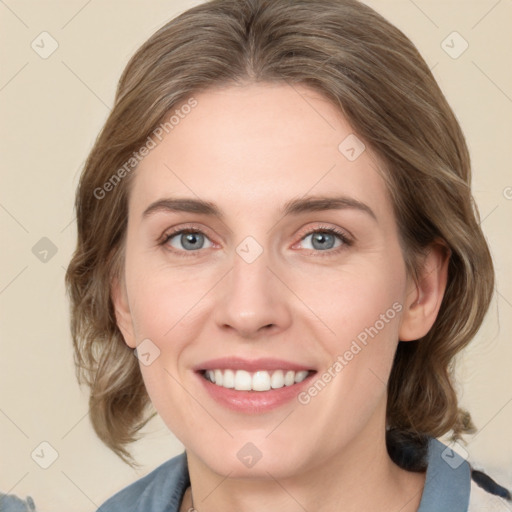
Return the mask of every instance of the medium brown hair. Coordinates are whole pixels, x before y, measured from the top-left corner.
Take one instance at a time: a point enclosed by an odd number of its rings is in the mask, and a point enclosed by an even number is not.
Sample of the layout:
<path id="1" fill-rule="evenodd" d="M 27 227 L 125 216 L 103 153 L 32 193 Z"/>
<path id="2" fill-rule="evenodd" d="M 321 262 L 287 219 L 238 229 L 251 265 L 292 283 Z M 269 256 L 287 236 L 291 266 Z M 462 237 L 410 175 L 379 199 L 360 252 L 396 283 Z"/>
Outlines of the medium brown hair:
<path id="1" fill-rule="evenodd" d="M 480 326 L 490 302 L 494 280 L 493 266 L 470 190 L 470 156 L 460 126 L 426 63 L 406 36 L 369 7 L 355 0 L 214 0 L 189 9 L 156 32 L 132 57 L 121 76 L 112 110 L 86 161 L 75 198 L 79 241 L 65 276 L 72 307 L 71 324 L 79 380 L 90 386 L 90 417 L 98 436 L 127 462 L 131 460 L 127 447 L 150 416 L 149 402 L 137 361 L 117 326 L 109 284 L 123 269 L 124 236 L 127 228 L 129 185 L 136 170 L 125 166 L 172 110 L 208 88 L 259 82 L 306 85 L 325 96 L 341 111 L 359 137 L 375 152 L 383 166 L 395 213 L 408 272 L 416 276 L 418 258 L 435 240 L 442 240 L 451 249 L 447 287 L 435 325 L 422 340 L 399 343 L 388 386 L 387 424 L 393 431 L 438 436 L 451 432 L 455 437 L 471 429 L 470 415 L 459 409 L 452 379 L 454 356 L 471 340 Z M 123 167 L 122 179 L 111 181 L 114 174 Z"/>

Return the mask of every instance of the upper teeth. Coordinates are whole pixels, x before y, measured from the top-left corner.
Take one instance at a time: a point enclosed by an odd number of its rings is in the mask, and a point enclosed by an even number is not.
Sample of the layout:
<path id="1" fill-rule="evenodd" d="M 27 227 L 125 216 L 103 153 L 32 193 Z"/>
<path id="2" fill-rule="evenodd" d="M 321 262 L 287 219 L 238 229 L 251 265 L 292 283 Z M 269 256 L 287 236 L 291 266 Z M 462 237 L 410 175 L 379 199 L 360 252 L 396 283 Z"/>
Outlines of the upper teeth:
<path id="1" fill-rule="evenodd" d="M 215 370 L 206 370 L 205 377 L 211 382 L 223 387 L 238 390 L 243 390 L 266 391 L 271 389 L 276 389 L 302 382 L 307 376 L 309 372 L 307 371 L 276 370 L 270 373 L 264 370 L 253 372 L 248 372 L 244 370 L 235 370 L 227 369 L 225 370 L 217 369 Z"/>

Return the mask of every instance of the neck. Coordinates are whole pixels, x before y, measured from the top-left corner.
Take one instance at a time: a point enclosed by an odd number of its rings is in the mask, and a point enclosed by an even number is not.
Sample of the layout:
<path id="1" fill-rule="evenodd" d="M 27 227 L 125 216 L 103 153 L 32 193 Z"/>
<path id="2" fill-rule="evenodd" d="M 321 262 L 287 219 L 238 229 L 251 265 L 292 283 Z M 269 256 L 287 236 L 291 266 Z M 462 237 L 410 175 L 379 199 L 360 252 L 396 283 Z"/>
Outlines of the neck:
<path id="1" fill-rule="evenodd" d="M 188 491 L 182 503 L 181 511 L 187 511 L 192 508 L 198 512 L 211 512 L 221 510 L 225 512 L 258 512 L 262 510 L 279 510 L 283 512 L 303 512 L 310 509 L 319 512 L 331 512 L 343 505 L 344 512 L 354 512 L 362 510 L 414 512 L 418 510 L 425 479 L 425 473 L 412 473 L 401 469 L 392 462 L 387 453 L 385 442 L 385 432 L 382 427 L 379 433 L 370 432 L 371 436 L 360 436 L 341 449 L 319 463 L 301 472 L 277 479 L 268 471 L 268 478 L 230 478 L 212 471 L 194 454 L 187 451 L 187 456 L 192 492 Z"/>

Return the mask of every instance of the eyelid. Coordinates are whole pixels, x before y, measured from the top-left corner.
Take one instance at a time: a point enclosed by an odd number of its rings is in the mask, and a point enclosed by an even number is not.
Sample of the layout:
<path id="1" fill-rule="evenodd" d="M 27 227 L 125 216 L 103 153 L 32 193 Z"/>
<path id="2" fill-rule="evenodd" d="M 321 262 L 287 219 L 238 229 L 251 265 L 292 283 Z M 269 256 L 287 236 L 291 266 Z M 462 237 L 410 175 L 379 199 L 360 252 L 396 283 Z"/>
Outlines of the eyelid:
<path id="1" fill-rule="evenodd" d="M 348 244 L 354 243 L 356 239 L 348 230 L 332 225 L 322 224 L 317 226 L 304 228 L 304 229 L 299 231 L 299 237 L 301 241 L 307 236 L 317 232 L 326 232 L 334 234 L 338 236 Z"/>
<path id="2" fill-rule="evenodd" d="M 305 238 L 316 233 L 328 233 L 340 239 L 341 243 L 338 247 L 325 250 L 306 249 L 307 253 L 305 254 L 315 257 L 326 258 L 338 256 L 341 252 L 345 251 L 353 245 L 355 241 L 355 237 L 348 233 L 348 231 L 341 228 L 332 226 L 321 225 L 314 227 L 308 228 L 304 231 L 302 231 L 298 241 L 291 247 L 293 248 L 298 244 L 302 243 Z"/>
<path id="3" fill-rule="evenodd" d="M 196 232 L 200 233 L 210 238 L 208 234 L 208 229 L 203 226 L 197 225 L 199 224 L 189 224 L 181 225 L 174 227 L 166 229 L 163 233 L 158 239 L 158 243 L 164 243 L 172 237 L 185 231 Z"/>

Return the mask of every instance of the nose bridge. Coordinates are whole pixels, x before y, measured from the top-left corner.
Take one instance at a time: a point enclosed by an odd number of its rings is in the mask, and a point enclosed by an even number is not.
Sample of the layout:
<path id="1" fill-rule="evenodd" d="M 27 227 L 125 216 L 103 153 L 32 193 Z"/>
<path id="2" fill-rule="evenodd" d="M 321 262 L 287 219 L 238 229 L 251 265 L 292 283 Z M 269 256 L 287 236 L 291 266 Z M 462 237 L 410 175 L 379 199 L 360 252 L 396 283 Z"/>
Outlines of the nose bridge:
<path id="1" fill-rule="evenodd" d="M 232 285 L 238 292 L 250 292 L 254 295 L 271 291 L 271 285 L 268 280 L 271 275 L 268 267 L 271 263 L 269 260 L 269 252 L 251 237 L 242 242 L 237 246 L 233 260 Z"/>
<path id="2" fill-rule="evenodd" d="M 269 306 L 278 299 L 274 284 L 271 280 L 272 273 L 269 270 L 270 261 L 268 248 L 260 244 L 254 237 L 250 236 L 243 240 L 236 248 L 236 253 L 233 260 L 233 269 L 231 277 L 231 289 L 230 293 L 233 301 L 236 299 L 240 313 L 245 314 L 246 317 L 254 316 L 263 312 L 265 305 Z"/>
<path id="3" fill-rule="evenodd" d="M 219 326 L 225 329 L 229 326 L 239 332 L 241 336 L 250 337 L 256 335 L 260 329 L 272 327 L 275 331 L 285 327 L 290 321 L 290 313 L 287 302 L 286 290 L 275 277 L 270 269 L 273 265 L 270 250 L 252 236 L 247 236 L 236 247 L 233 256 L 233 266 L 224 283 L 222 297 L 219 301 L 217 313 L 217 322 Z"/>

